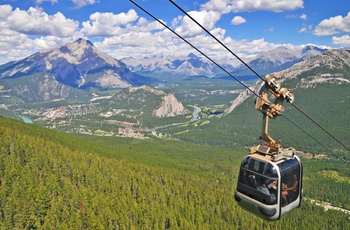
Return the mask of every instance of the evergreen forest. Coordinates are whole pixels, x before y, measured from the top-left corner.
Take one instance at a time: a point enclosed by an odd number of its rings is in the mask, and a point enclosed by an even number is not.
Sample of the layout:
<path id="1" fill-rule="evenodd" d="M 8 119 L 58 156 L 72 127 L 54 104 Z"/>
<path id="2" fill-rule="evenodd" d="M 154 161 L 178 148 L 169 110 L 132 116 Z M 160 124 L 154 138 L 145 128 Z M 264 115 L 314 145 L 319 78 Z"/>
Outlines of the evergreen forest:
<path id="1" fill-rule="evenodd" d="M 304 200 L 300 208 L 283 217 L 278 222 L 267 222 L 241 209 L 236 203 L 233 196 L 236 186 L 240 163 L 247 152 L 227 148 L 196 144 L 178 140 L 148 139 L 144 140 L 114 137 L 76 136 L 61 133 L 30 124 L 27 124 L 0 116 L 0 229 L 316 229 L 350 229 L 350 214 L 330 209 L 325 211 L 324 207 L 315 205 L 310 199 L 349 210 L 350 168 L 339 160 L 330 158 L 322 159 L 302 159 L 304 166 Z"/>

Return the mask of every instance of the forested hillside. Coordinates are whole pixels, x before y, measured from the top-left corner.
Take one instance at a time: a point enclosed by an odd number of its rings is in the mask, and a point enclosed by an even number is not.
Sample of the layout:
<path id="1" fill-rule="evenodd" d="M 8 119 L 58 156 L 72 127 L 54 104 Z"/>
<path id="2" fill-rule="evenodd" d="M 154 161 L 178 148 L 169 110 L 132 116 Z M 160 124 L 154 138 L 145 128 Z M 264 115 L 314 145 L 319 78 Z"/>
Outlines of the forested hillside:
<path id="1" fill-rule="evenodd" d="M 195 143 L 239 149 L 259 144 L 262 130 L 262 114 L 254 108 L 255 97 L 252 96 L 233 111 L 219 119 L 212 119 L 210 124 L 201 126 L 199 129 L 191 126 L 186 127 L 189 131 L 180 133 L 180 128 L 169 130 L 175 138 Z M 294 104 L 321 126 L 349 148 L 350 138 L 349 132 L 350 122 L 349 85 L 321 85 L 314 88 L 298 88 L 293 91 L 295 98 Z M 301 113 L 286 102 L 285 101 L 283 114 L 296 124 L 291 123 L 289 120 L 282 116 L 270 120 L 269 125 L 269 133 L 275 140 L 279 140 L 285 148 L 292 146 L 298 150 L 315 154 L 324 153 L 334 157 L 328 150 L 308 136 L 305 131 L 324 145 L 343 158 L 350 160 L 349 152 Z M 296 83 L 293 79 L 284 82 L 284 86 L 293 88 Z M 299 129 L 299 125 L 303 130 Z"/>
<path id="2" fill-rule="evenodd" d="M 305 200 L 302 207 L 274 223 L 266 222 L 244 211 L 237 206 L 233 198 L 239 164 L 245 153 L 210 147 L 203 147 L 179 141 L 151 140 L 140 140 L 120 138 L 88 137 L 79 138 L 55 132 L 35 126 L 0 117 L 0 229 L 283 229 L 350 229 L 349 215 L 336 211 L 326 211 Z M 309 160 L 304 159 L 305 181 L 304 191 L 307 197 L 329 202 L 349 208 L 349 199 L 346 195 L 350 188 L 349 176 L 350 171 L 337 162 Z"/>

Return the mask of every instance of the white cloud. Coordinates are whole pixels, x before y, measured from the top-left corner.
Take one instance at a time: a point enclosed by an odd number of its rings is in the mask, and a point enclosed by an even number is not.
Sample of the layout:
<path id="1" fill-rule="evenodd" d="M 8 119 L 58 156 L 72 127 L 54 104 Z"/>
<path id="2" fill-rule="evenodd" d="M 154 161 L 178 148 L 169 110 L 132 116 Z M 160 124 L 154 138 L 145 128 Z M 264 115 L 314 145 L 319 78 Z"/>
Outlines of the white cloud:
<path id="1" fill-rule="evenodd" d="M 149 21 L 146 19 L 142 17 L 137 21 L 136 26 L 137 27 L 133 26 L 132 27 L 129 25 L 126 27 L 130 30 L 138 31 L 147 32 L 148 32 L 160 30 L 165 30 L 166 28 L 162 25 L 156 21 Z M 162 21 L 162 24 L 163 22 L 166 26 L 166 22 Z"/>
<path id="2" fill-rule="evenodd" d="M 102 42 L 96 42 L 95 44 L 98 48 L 114 57 L 118 59 L 125 57 L 150 56 L 159 55 L 164 55 L 172 53 L 175 54 L 180 54 L 184 50 L 188 51 L 188 47 L 185 46 L 188 44 L 181 43 L 177 37 L 166 30 L 161 31 L 154 33 L 138 31 L 132 31 L 132 29 L 129 33 L 125 33 L 121 35 L 109 37 L 105 38 Z M 185 49 L 182 47 L 186 47 Z"/>
<path id="3" fill-rule="evenodd" d="M 1 35 L 0 44 L 1 49 L 0 54 L 0 64 L 5 63 L 9 61 L 18 60 L 26 57 L 36 52 L 44 51 L 45 50 L 54 48 L 62 44 L 73 41 L 69 38 L 61 38 L 54 36 L 42 36 L 37 38 L 31 39 L 27 35 L 18 33 L 12 33 L 7 36 Z"/>
<path id="4" fill-rule="evenodd" d="M 17 60 L 28 56 L 36 52 L 54 48 L 65 43 L 73 41 L 80 37 L 88 38 L 100 37 L 99 42 L 93 42 L 97 47 L 103 51 L 118 59 L 125 57 L 144 55 L 142 56 L 165 55 L 173 54 L 176 55 L 186 55 L 190 52 L 197 52 L 187 44 L 154 20 L 149 21 L 145 18 L 139 17 L 135 11 L 131 10 L 117 14 L 109 13 L 97 13 L 91 14 L 89 19 L 82 23 L 80 30 L 78 22 L 66 18 L 60 13 L 53 15 L 49 15 L 38 8 L 31 8 L 27 11 L 17 9 L 13 10 L 9 5 L 5 6 L 0 6 L 0 46 L 2 49 L 0 52 L 0 63 L 12 60 Z M 255 55 L 260 52 L 272 49 L 279 45 L 267 42 L 263 39 L 252 40 L 235 40 L 229 37 L 225 36 L 226 30 L 215 26 L 216 22 L 220 19 L 222 12 L 211 10 L 202 10 L 189 12 L 196 20 L 229 47 L 233 47 L 233 51 L 242 58 L 247 58 Z M 226 56 L 232 58 L 231 54 L 226 51 L 220 44 L 206 34 L 199 26 L 195 24 L 186 16 L 179 16 L 173 20 L 171 26 L 189 41 L 215 60 L 221 59 Z M 224 3 L 222 6 L 227 6 L 227 1 L 217 1 Z M 238 22 L 240 18 L 236 17 L 235 22 Z M 216 4 L 218 10 L 221 4 Z M 16 15 L 18 21 L 14 20 Z"/>
<path id="5" fill-rule="evenodd" d="M 76 8 L 80 8 L 87 5 L 92 5 L 100 2 L 98 1 L 100 0 L 70 0 L 75 4 Z M 38 0 L 34 1 L 39 5 L 44 2 L 51 2 L 52 5 L 59 2 L 58 1 L 58 0 Z M 60 1 L 64 1 L 62 0 L 60 0 Z"/>
<path id="6" fill-rule="evenodd" d="M 36 0 L 37 5 L 38 4 L 42 4 L 41 3 L 46 1 L 48 2 L 52 2 L 50 3 L 52 4 L 58 3 L 58 0 Z"/>
<path id="7" fill-rule="evenodd" d="M 289 14 L 285 17 L 288 19 L 294 19 L 300 17 L 297 15 L 293 14 Z"/>
<path id="8" fill-rule="evenodd" d="M 119 14 L 107 13 L 101 13 L 97 12 L 91 15 L 90 16 L 90 20 L 82 23 L 83 27 L 81 31 L 88 36 L 96 37 L 105 36 L 110 36 L 120 34 L 121 30 L 121 27 L 126 25 L 129 23 L 137 20 L 138 16 L 135 10 L 131 9 L 126 13 L 123 12 Z"/>
<path id="9" fill-rule="evenodd" d="M 246 22 L 246 19 L 242 18 L 244 17 L 239 16 L 235 16 L 231 21 L 231 22 L 233 25 L 237 25 L 242 24 Z"/>
<path id="10" fill-rule="evenodd" d="M 210 30 L 214 28 L 215 24 L 220 18 L 221 14 L 219 12 L 211 11 L 192 11 L 187 13 L 192 17 L 200 24 L 205 28 L 208 30 Z M 204 33 L 203 29 L 202 29 L 188 17 L 184 16 L 185 17 L 178 17 L 177 19 L 178 25 L 175 30 L 178 33 L 183 36 L 196 36 L 196 35 Z"/>
<path id="11" fill-rule="evenodd" d="M 39 8 L 30 8 L 26 11 L 22 10 L 18 8 L 14 9 L 9 5 L 0 5 L 0 45 L 1 49 L 0 54 L 0 63 L 4 63 L 9 61 L 21 59 L 36 52 L 55 47 L 66 42 L 71 42 L 73 38 L 79 38 L 79 33 L 78 29 L 79 23 L 70 19 L 65 18 L 64 14 L 58 13 L 50 16 Z"/>
<path id="12" fill-rule="evenodd" d="M 79 22 L 68 19 L 61 13 L 59 12 L 53 15 L 49 15 L 41 10 L 36 8 L 30 7 L 26 12 L 17 8 L 9 14 L 5 21 L 9 29 L 21 33 L 29 35 L 52 35 L 56 36 L 65 37 L 73 35 L 78 28 Z"/>
<path id="13" fill-rule="evenodd" d="M 350 32 L 350 11 L 347 16 L 343 17 L 339 15 L 328 19 L 323 20 L 314 30 L 314 34 L 318 36 L 325 36 L 332 35 L 343 32 Z"/>
<path id="14" fill-rule="evenodd" d="M 209 10 L 220 11 L 224 13 L 232 12 L 255 11 L 260 10 L 278 12 L 293 10 L 304 7 L 303 4 L 303 0 L 292 0 L 294 1 L 286 0 L 225 0 L 219 1 L 215 0 L 211 0 L 200 7 L 205 10 Z"/>
<path id="15" fill-rule="evenodd" d="M 151 32 L 131 30 L 129 32 L 122 35 L 114 36 L 107 38 L 100 42 L 95 43 L 96 46 L 103 51 L 118 59 L 126 57 L 151 56 L 158 55 L 187 55 L 191 52 L 197 53 L 194 49 L 171 32 L 166 29 L 151 33 Z M 266 42 L 264 39 L 259 39 L 251 41 L 247 40 L 234 40 L 229 37 L 225 37 L 225 30 L 220 28 L 216 28 L 210 31 L 210 32 L 229 47 L 234 47 L 234 52 L 242 58 L 248 59 L 250 57 L 254 56 L 258 53 L 272 49 L 280 45 L 278 45 Z M 203 33 L 185 38 L 188 41 L 214 60 L 219 60 L 225 57 L 232 58 L 232 55 L 213 39 L 205 34 Z"/>
<path id="16" fill-rule="evenodd" d="M 227 0 L 221 1 L 217 1 L 211 0 L 201 6 L 202 9 L 210 11 L 210 10 L 215 11 L 219 11 L 224 13 L 228 13 L 230 11 L 227 11 L 228 7 L 228 2 Z"/>
<path id="17" fill-rule="evenodd" d="M 300 19 L 307 20 L 308 18 L 306 14 L 302 14 L 300 17 Z"/>
<path id="18" fill-rule="evenodd" d="M 99 0 L 72 0 L 73 3 L 79 8 L 80 8 L 87 5 L 91 5 L 95 4 L 99 2 Z"/>
<path id="19" fill-rule="evenodd" d="M 332 37 L 332 43 L 338 45 L 346 46 L 350 46 L 350 36 L 348 35 L 343 35 L 345 36 L 337 37 L 336 36 Z"/>
<path id="20" fill-rule="evenodd" d="M 314 26 L 310 25 L 303 24 L 302 27 L 298 32 L 299 33 L 307 33 L 312 32 L 313 27 Z"/>
<path id="21" fill-rule="evenodd" d="M 8 5 L 0 5 L 0 20 L 3 21 L 4 21 L 11 15 L 12 11 L 12 6 Z"/>

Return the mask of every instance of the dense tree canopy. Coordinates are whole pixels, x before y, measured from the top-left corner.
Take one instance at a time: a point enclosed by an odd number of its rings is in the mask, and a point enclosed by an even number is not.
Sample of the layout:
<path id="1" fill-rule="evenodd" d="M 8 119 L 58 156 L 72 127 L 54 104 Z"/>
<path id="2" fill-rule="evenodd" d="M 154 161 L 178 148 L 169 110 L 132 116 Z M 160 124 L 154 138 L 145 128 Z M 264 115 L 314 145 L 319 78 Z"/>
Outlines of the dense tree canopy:
<path id="1" fill-rule="evenodd" d="M 240 160 L 244 153 L 236 153 L 223 149 L 199 146 L 177 141 L 137 141 L 130 139 L 89 137 L 84 140 L 0 117 L 0 229 L 263 229 L 319 229 L 325 227 L 329 229 L 349 229 L 348 215 L 335 211 L 329 211 L 305 201 L 302 207 L 274 223 L 266 222 L 246 212 L 238 207 L 233 198 Z M 306 160 L 305 181 L 305 193 L 310 197 L 350 207 L 347 193 L 349 189 L 349 171 L 340 171 L 335 163 Z M 339 173 L 329 177 L 325 170 L 335 171 Z M 340 179 L 332 187 L 328 187 L 334 178 Z M 310 188 L 323 180 L 323 184 Z"/>

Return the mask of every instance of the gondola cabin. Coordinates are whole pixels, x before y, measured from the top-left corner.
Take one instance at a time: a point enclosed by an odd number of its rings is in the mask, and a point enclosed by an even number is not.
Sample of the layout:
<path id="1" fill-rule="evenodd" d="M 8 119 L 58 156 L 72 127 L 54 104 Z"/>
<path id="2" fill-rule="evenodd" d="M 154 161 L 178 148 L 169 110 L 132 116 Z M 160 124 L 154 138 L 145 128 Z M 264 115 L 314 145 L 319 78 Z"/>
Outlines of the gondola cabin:
<path id="1" fill-rule="evenodd" d="M 262 145 L 256 146 L 250 149 L 250 154 L 244 158 L 240 166 L 240 170 L 237 187 L 234 197 L 240 206 L 258 216 L 271 221 L 280 219 L 280 217 L 288 213 L 301 205 L 302 193 L 302 165 L 300 160 L 295 154 L 295 148 L 282 148 L 281 144 L 273 139 L 268 132 L 268 124 L 269 118 L 275 118 L 281 114 L 283 101 L 286 100 L 290 103 L 294 102 L 294 97 L 290 89 L 282 88 L 280 84 L 274 76 L 266 75 L 255 104 L 255 108 L 263 113 L 263 117 L 262 134 L 261 139 L 265 141 Z M 274 103 L 270 103 L 268 95 L 271 92 L 276 98 Z"/>
<path id="2" fill-rule="evenodd" d="M 245 157 L 241 163 L 237 187 L 234 197 L 235 199 L 241 207 L 258 216 L 270 221 L 278 220 L 282 216 L 288 213 L 292 210 L 300 206 L 302 197 L 302 165 L 300 160 L 295 154 L 295 149 L 284 149 L 276 156 L 272 156 L 267 154 L 270 150 L 267 146 L 259 145 L 253 153 Z"/>

